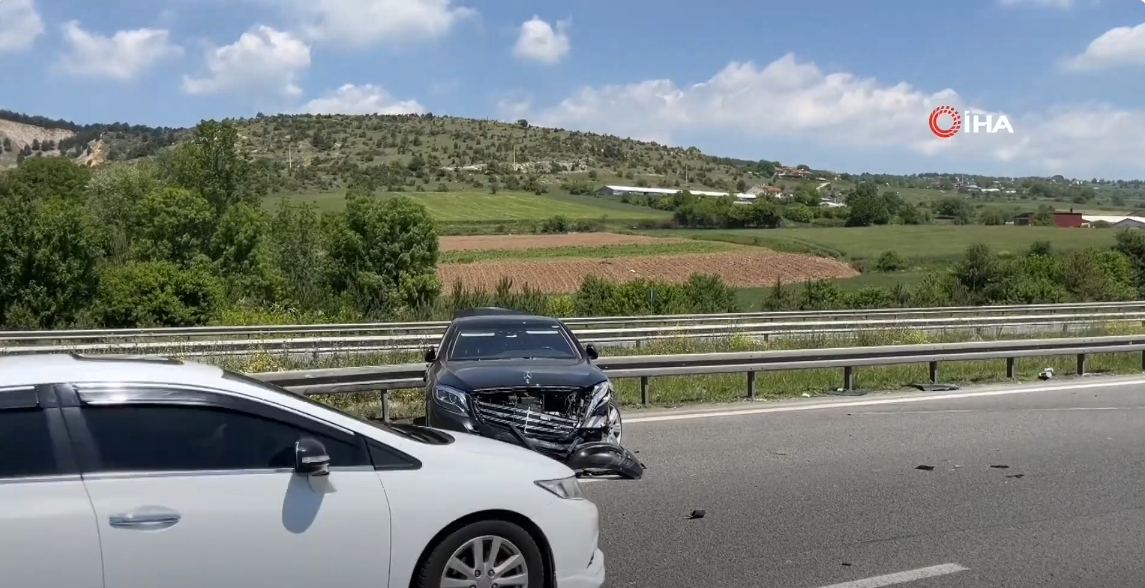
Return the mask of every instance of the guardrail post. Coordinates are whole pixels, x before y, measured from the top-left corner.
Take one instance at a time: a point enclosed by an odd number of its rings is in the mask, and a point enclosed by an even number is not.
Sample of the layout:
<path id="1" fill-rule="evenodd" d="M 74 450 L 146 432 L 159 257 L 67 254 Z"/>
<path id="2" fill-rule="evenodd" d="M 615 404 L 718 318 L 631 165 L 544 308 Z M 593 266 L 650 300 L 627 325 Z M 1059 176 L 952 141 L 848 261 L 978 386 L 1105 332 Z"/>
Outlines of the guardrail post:
<path id="1" fill-rule="evenodd" d="M 1078 354 L 1076 364 L 1076 374 L 1080 376 L 1086 374 L 1086 354 Z"/>
<path id="2" fill-rule="evenodd" d="M 646 406 L 650 405 L 649 377 L 645 376 L 640 376 L 640 384 L 641 400 L 643 405 Z"/>
<path id="3" fill-rule="evenodd" d="M 1016 377 L 1016 364 L 1015 358 L 1011 357 L 1006 359 L 1006 376 L 1008 379 L 1012 379 Z M 1143 355 L 1143 365 L 1145 365 L 1145 355 Z"/>
<path id="4" fill-rule="evenodd" d="M 384 422 L 390 422 L 391 418 L 391 407 L 390 403 L 389 390 L 383 390 L 381 393 L 381 406 L 382 418 Z"/>
<path id="5" fill-rule="evenodd" d="M 1145 371 L 1145 350 L 1143 350 L 1142 353 L 1142 371 Z"/>
<path id="6" fill-rule="evenodd" d="M 931 384 L 938 384 L 938 361 L 930 361 L 929 364 L 929 376 Z"/>
<path id="7" fill-rule="evenodd" d="M 747 374 L 747 398 L 753 400 L 756 398 L 756 372 L 750 370 Z"/>
<path id="8" fill-rule="evenodd" d="M 854 366 L 844 366 L 844 390 L 848 391 L 852 391 L 854 388 Z"/>

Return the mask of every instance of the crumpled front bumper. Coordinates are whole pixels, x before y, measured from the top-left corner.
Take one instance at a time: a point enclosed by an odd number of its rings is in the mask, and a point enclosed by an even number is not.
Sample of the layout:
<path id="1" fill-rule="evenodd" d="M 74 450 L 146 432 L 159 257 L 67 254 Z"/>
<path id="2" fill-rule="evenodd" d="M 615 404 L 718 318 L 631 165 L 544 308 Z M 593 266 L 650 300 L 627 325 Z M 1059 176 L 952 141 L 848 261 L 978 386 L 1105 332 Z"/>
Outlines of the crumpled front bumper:
<path id="1" fill-rule="evenodd" d="M 603 441 L 586 441 L 578 436 L 566 443 L 530 438 L 511 425 L 505 426 L 488 424 L 476 418 L 462 417 L 440 410 L 431 410 L 426 422 L 429 426 L 458 431 L 463 431 L 521 446 L 540 453 L 562 462 L 579 474 L 592 475 L 616 475 L 629 479 L 641 479 L 645 468 L 636 456 L 627 448 Z"/>

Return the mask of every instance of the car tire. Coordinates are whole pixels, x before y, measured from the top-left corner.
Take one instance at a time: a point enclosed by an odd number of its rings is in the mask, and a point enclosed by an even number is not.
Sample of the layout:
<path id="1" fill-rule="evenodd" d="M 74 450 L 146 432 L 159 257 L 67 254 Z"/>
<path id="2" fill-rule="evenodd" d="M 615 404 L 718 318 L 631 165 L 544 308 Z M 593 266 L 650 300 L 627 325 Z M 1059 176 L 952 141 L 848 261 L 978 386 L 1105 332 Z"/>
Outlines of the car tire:
<path id="1" fill-rule="evenodd" d="M 415 572 L 412 588 L 442 588 L 448 564 L 456 555 L 466 564 L 473 565 L 469 552 L 474 542 L 481 541 L 486 559 L 493 543 L 499 539 L 501 544 L 500 552 L 494 563 L 503 563 L 513 553 L 521 555 L 524 561 L 524 573 L 528 575 L 527 588 L 544 588 L 546 575 L 544 559 L 540 549 L 531 535 L 518 525 L 502 520 L 489 520 L 469 524 L 447 535 L 435 545 L 429 555 Z M 520 566 L 503 570 L 505 574 L 522 573 Z M 463 579 L 460 575 L 450 571 L 450 579 Z M 469 585 L 478 585 L 475 581 Z"/>

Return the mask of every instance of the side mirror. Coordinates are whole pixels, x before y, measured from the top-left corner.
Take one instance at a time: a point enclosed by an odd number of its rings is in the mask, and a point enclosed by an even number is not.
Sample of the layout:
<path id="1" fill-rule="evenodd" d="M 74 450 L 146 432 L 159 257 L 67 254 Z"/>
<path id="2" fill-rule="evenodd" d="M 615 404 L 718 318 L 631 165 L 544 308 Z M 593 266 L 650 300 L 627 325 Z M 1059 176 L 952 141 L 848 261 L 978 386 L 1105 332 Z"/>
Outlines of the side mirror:
<path id="1" fill-rule="evenodd" d="M 433 363 L 437 359 L 436 353 L 436 349 L 432 347 L 427 349 L 424 355 L 424 359 L 426 363 Z"/>
<path id="2" fill-rule="evenodd" d="M 295 445 L 295 473 L 304 476 L 325 476 L 329 475 L 330 456 L 322 443 L 312 438 L 300 438 Z"/>
<path id="3" fill-rule="evenodd" d="M 585 352 L 587 356 L 590 360 L 595 360 L 599 358 L 599 353 L 593 345 L 590 344 L 585 346 Z"/>

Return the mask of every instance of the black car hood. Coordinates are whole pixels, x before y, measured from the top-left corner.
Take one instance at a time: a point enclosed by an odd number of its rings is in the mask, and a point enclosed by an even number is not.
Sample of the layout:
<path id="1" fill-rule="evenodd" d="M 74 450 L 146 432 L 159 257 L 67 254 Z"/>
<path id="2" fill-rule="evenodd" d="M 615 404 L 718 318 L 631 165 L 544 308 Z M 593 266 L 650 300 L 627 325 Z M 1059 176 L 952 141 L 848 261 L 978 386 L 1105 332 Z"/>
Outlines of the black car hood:
<path id="1" fill-rule="evenodd" d="M 591 363 L 579 360 L 537 360 L 494 360 L 451 362 L 445 363 L 438 377 L 438 383 L 465 391 L 485 388 L 534 386 L 541 387 L 590 387 L 607 379 L 602 371 Z"/>

